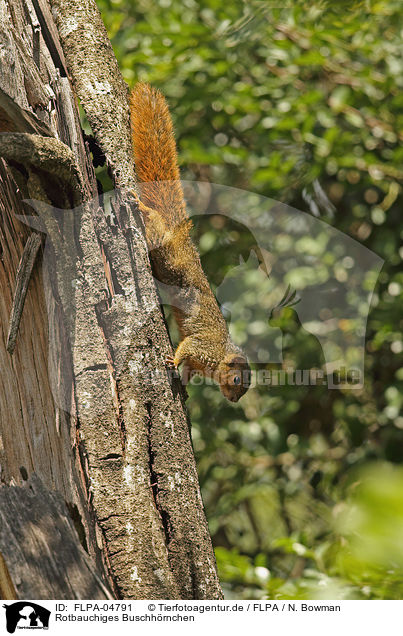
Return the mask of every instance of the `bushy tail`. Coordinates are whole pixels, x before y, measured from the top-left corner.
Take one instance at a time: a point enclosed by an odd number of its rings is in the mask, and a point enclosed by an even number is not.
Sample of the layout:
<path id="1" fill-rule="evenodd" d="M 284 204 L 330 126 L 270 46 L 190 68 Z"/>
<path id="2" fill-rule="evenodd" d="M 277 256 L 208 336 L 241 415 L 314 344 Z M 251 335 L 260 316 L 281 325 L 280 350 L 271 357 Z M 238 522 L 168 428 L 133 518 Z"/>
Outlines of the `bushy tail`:
<path id="1" fill-rule="evenodd" d="M 181 185 L 173 127 L 167 103 L 163 95 L 156 89 L 145 83 L 138 83 L 132 92 L 130 101 L 132 140 L 135 160 L 135 167 L 141 191 L 141 200 L 145 205 L 158 211 L 166 220 L 169 227 L 173 228 L 187 218 L 183 192 Z"/>

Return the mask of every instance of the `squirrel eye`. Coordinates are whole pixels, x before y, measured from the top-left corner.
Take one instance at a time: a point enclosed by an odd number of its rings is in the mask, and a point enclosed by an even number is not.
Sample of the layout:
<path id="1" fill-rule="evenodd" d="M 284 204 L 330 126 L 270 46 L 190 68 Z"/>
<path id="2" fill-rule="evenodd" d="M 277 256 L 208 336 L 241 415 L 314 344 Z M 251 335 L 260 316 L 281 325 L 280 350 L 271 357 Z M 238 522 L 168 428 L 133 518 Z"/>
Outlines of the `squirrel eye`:
<path id="1" fill-rule="evenodd" d="M 241 378 L 239 376 L 235 376 L 233 379 L 233 383 L 236 385 L 239 385 L 241 381 Z"/>

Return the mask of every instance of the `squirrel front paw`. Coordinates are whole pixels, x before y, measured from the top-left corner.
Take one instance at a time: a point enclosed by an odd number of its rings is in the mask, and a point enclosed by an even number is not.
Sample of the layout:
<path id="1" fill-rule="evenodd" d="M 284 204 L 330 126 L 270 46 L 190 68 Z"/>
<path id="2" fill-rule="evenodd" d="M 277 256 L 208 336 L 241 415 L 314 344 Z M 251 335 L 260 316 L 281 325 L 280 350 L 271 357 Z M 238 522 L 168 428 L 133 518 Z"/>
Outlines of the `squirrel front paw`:
<path id="1" fill-rule="evenodd" d="M 177 370 L 178 367 L 173 356 L 172 355 L 168 355 L 167 357 L 166 355 L 165 361 L 166 365 L 170 368 Z"/>

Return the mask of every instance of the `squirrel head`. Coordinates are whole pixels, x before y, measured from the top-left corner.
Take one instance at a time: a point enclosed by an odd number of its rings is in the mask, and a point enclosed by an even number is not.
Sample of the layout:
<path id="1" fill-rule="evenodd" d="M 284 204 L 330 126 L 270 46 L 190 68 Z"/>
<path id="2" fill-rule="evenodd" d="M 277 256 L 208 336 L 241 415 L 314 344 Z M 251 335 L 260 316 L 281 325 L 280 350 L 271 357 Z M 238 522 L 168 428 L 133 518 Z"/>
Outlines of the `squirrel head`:
<path id="1" fill-rule="evenodd" d="M 245 356 L 238 352 L 232 352 L 227 354 L 219 364 L 216 371 L 217 379 L 222 394 L 231 402 L 237 402 L 247 391 L 251 383 L 251 371 L 247 360 Z"/>

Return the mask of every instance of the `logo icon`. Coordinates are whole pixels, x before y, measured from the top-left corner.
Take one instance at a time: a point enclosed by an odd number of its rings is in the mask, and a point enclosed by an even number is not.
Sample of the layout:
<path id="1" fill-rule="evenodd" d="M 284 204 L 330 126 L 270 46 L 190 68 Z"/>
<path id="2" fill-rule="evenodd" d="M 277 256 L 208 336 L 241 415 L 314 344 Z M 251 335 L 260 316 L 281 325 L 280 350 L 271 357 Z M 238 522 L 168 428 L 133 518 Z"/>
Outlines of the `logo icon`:
<path id="1" fill-rule="evenodd" d="M 47 609 L 33 602 L 20 601 L 8 605 L 4 604 L 3 606 L 6 612 L 6 624 L 7 632 L 13 634 L 16 629 L 48 629 L 49 619 L 51 612 Z"/>
<path id="2" fill-rule="evenodd" d="M 211 183 L 180 181 L 186 197 L 189 218 L 210 216 L 215 224 L 206 236 L 216 250 L 221 249 L 220 261 L 226 261 L 215 294 L 227 321 L 231 339 L 244 353 L 250 363 L 257 365 L 279 365 L 272 373 L 293 374 L 288 381 L 298 384 L 311 384 L 311 373 L 330 389 L 363 387 L 366 325 L 375 285 L 383 263 L 382 259 L 356 240 L 315 216 L 293 208 L 283 203 L 247 191 Z M 63 302 L 65 327 L 73 349 L 79 332 L 79 306 L 105 298 L 105 283 L 101 270 L 94 266 L 84 276 L 76 239 L 81 227 L 88 228 L 103 208 L 110 228 L 117 224 L 115 211 L 129 195 L 115 190 L 71 210 L 60 210 L 40 201 L 24 200 L 36 211 L 36 215 L 19 217 L 25 224 L 47 235 L 42 262 L 44 288 L 52 290 L 56 284 Z M 157 297 L 145 300 L 145 311 L 139 321 L 135 309 L 138 302 L 136 285 L 129 283 L 117 295 L 125 314 L 120 347 L 127 352 L 116 361 L 117 378 L 127 365 L 133 365 L 134 373 L 138 366 L 131 358 L 133 332 L 142 329 L 145 314 L 152 318 L 159 302 Z M 174 277 L 171 284 L 154 278 L 162 304 L 171 306 L 173 313 L 196 315 L 202 306 L 201 290 L 187 283 L 188 276 Z M 69 413 L 71 401 L 58 378 L 70 375 L 70 360 L 58 352 L 59 326 L 55 320 L 49 320 L 49 375 L 55 402 Z M 158 380 L 152 363 L 141 367 L 145 377 Z M 53 316 L 53 291 L 44 295 L 49 304 L 48 316 Z M 157 191 L 168 182 L 146 183 Z M 140 255 L 130 266 L 143 268 L 143 261 Z M 66 248 L 59 247 L 61 227 Z M 149 250 L 161 249 L 157 232 L 157 241 Z M 257 373 L 257 385 L 267 383 Z M 94 253 L 100 250 L 94 235 Z"/>

